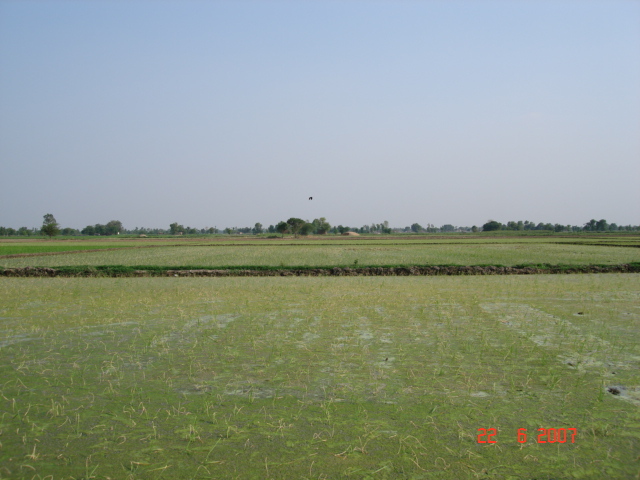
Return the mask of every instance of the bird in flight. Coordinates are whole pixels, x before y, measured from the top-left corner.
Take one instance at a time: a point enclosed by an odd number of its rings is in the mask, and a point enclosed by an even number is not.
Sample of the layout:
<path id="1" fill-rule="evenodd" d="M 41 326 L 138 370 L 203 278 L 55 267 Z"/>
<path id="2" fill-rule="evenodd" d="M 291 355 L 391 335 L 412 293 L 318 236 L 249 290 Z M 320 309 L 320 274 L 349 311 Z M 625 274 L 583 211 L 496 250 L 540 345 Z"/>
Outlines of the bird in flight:
<path id="1" fill-rule="evenodd" d="M 309 200 L 313 200 L 313 197 L 309 197 Z"/>

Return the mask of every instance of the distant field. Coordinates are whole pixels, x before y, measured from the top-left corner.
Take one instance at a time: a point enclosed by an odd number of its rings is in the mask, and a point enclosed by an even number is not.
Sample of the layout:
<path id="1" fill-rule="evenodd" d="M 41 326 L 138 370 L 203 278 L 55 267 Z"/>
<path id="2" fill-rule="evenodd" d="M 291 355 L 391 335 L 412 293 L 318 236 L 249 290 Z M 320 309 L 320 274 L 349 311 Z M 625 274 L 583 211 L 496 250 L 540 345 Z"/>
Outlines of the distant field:
<path id="1" fill-rule="evenodd" d="M 640 470 L 640 274 L 502 277 L 275 278 L 0 279 L 0 408 L 0 474 L 1 478 L 101 479 L 282 478 L 467 479 L 636 478 Z M 477 443 L 480 428 L 496 429 L 495 444 Z M 527 429 L 524 443 L 518 443 L 518 429 Z"/>
<path id="2" fill-rule="evenodd" d="M 144 265 L 220 267 L 229 266 L 320 266 L 377 265 L 444 265 L 482 265 L 495 264 L 508 266 L 523 264 L 539 264 L 543 263 L 576 265 L 587 264 L 616 264 L 640 261 L 640 248 L 533 242 L 441 243 L 378 241 L 374 243 L 357 242 L 325 243 L 278 243 L 274 240 L 239 245 L 215 244 L 204 246 L 185 244 L 178 246 L 156 246 L 152 248 L 120 248 L 101 251 L 15 258 L 0 258 L 0 266 L 5 267 L 85 265 Z"/>
<path id="3" fill-rule="evenodd" d="M 29 244 L 0 244 L 0 256 L 5 255 L 13 255 L 46 253 L 61 252 L 89 250 L 104 249 L 112 249 L 126 247 L 131 248 L 133 245 L 108 243 L 109 244 L 85 243 L 78 242 L 73 244 L 49 244 L 45 243 Z"/>

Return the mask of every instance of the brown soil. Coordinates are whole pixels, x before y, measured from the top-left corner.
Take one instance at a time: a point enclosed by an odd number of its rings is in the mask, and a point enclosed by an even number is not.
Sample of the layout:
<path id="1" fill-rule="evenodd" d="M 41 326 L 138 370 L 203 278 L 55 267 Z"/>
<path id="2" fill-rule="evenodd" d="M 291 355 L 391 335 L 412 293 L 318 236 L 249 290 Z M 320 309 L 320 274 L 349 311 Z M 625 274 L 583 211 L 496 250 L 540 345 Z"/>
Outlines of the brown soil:
<path id="1" fill-rule="evenodd" d="M 562 269 L 554 267 L 545 269 L 530 267 L 465 266 L 445 266 L 373 267 L 353 268 L 339 267 L 295 270 L 291 269 L 265 270 L 208 269 L 155 271 L 149 270 L 135 270 L 127 272 L 108 273 L 94 270 L 77 273 L 64 272 L 54 268 L 36 267 L 12 268 L 0 270 L 0 276 L 15 277 L 44 277 L 73 276 L 88 277 L 92 276 L 141 277 L 161 276 L 168 277 L 200 277 L 265 276 L 424 276 L 447 275 L 515 275 L 548 274 L 607 273 L 640 273 L 640 267 L 627 264 L 603 266 L 588 265 Z"/>

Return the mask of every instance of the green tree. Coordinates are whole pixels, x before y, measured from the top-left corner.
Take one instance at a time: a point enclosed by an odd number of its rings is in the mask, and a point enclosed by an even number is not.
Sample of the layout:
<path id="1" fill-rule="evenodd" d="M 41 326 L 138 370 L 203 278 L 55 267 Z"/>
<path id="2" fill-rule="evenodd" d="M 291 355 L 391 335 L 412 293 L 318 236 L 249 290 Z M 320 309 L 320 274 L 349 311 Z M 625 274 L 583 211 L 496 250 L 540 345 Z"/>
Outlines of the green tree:
<path id="1" fill-rule="evenodd" d="M 300 230 L 305 223 L 308 223 L 303 220 L 299 218 L 293 217 L 292 217 L 288 219 L 286 223 L 288 224 L 290 233 L 293 233 L 296 238 L 298 237 Z"/>
<path id="2" fill-rule="evenodd" d="M 301 227 L 299 231 L 300 235 L 306 236 L 313 232 L 314 230 L 314 224 L 305 222 Z"/>
<path id="3" fill-rule="evenodd" d="M 262 224 L 260 223 L 256 223 L 253 229 L 253 233 L 256 234 L 261 234 L 263 231 L 264 230 Z"/>
<path id="4" fill-rule="evenodd" d="M 584 225 L 584 230 L 589 231 L 594 231 L 596 230 L 597 222 L 595 219 L 591 219 L 589 222 Z"/>
<path id="5" fill-rule="evenodd" d="M 604 219 L 602 219 L 598 221 L 596 225 L 596 230 L 599 231 L 604 231 L 608 230 L 608 224 L 606 220 Z"/>
<path id="6" fill-rule="evenodd" d="M 42 234 L 49 236 L 50 240 L 54 236 L 60 232 L 59 226 L 55 218 L 52 214 L 49 213 L 44 215 L 43 225 L 41 229 Z"/>
<path id="7" fill-rule="evenodd" d="M 177 222 L 173 222 L 175 223 L 170 224 L 170 234 L 174 235 L 178 235 L 180 233 L 184 233 L 185 229 L 183 225 L 179 225 Z"/>
<path id="8" fill-rule="evenodd" d="M 112 220 L 105 225 L 105 234 L 108 235 L 116 235 L 120 233 L 123 229 L 122 223 L 120 221 L 116 220 Z"/>
<path id="9" fill-rule="evenodd" d="M 499 222 L 492 220 L 490 220 L 482 226 L 482 230 L 485 231 L 496 231 L 501 229 L 503 225 Z"/>
<path id="10" fill-rule="evenodd" d="M 313 232 L 317 234 L 323 235 L 327 233 L 328 233 L 331 228 L 331 225 L 327 222 L 325 217 L 321 217 L 318 219 L 314 219 L 312 223 L 314 227 Z"/>
<path id="11" fill-rule="evenodd" d="M 417 233 L 421 232 L 423 229 L 423 228 L 420 224 L 416 223 L 413 223 L 410 228 L 412 232 Z"/>
<path id="12" fill-rule="evenodd" d="M 288 232 L 289 228 L 289 226 L 287 222 L 282 221 L 278 223 L 275 228 L 278 233 L 281 233 L 283 238 L 284 238 L 284 234 Z"/>
<path id="13" fill-rule="evenodd" d="M 95 233 L 95 227 L 91 225 L 86 226 L 81 232 L 84 235 L 94 235 Z"/>

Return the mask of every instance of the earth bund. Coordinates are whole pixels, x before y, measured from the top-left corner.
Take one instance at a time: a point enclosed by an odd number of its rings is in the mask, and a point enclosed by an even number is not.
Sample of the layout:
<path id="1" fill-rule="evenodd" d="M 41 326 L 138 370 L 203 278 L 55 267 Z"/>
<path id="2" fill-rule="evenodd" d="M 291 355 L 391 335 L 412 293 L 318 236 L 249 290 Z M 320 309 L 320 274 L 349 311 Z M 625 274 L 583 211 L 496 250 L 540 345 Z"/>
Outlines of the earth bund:
<path id="1" fill-rule="evenodd" d="M 151 268 L 106 266 L 102 267 L 62 267 L 56 268 L 46 267 L 0 268 L 0 276 L 9 277 L 232 277 L 315 276 L 413 276 L 462 275 L 511 275 L 621 273 L 640 273 L 640 262 L 615 265 L 587 265 L 503 266 L 385 266 L 353 267 L 304 267 L 236 268 L 185 268 L 155 267 Z"/>

